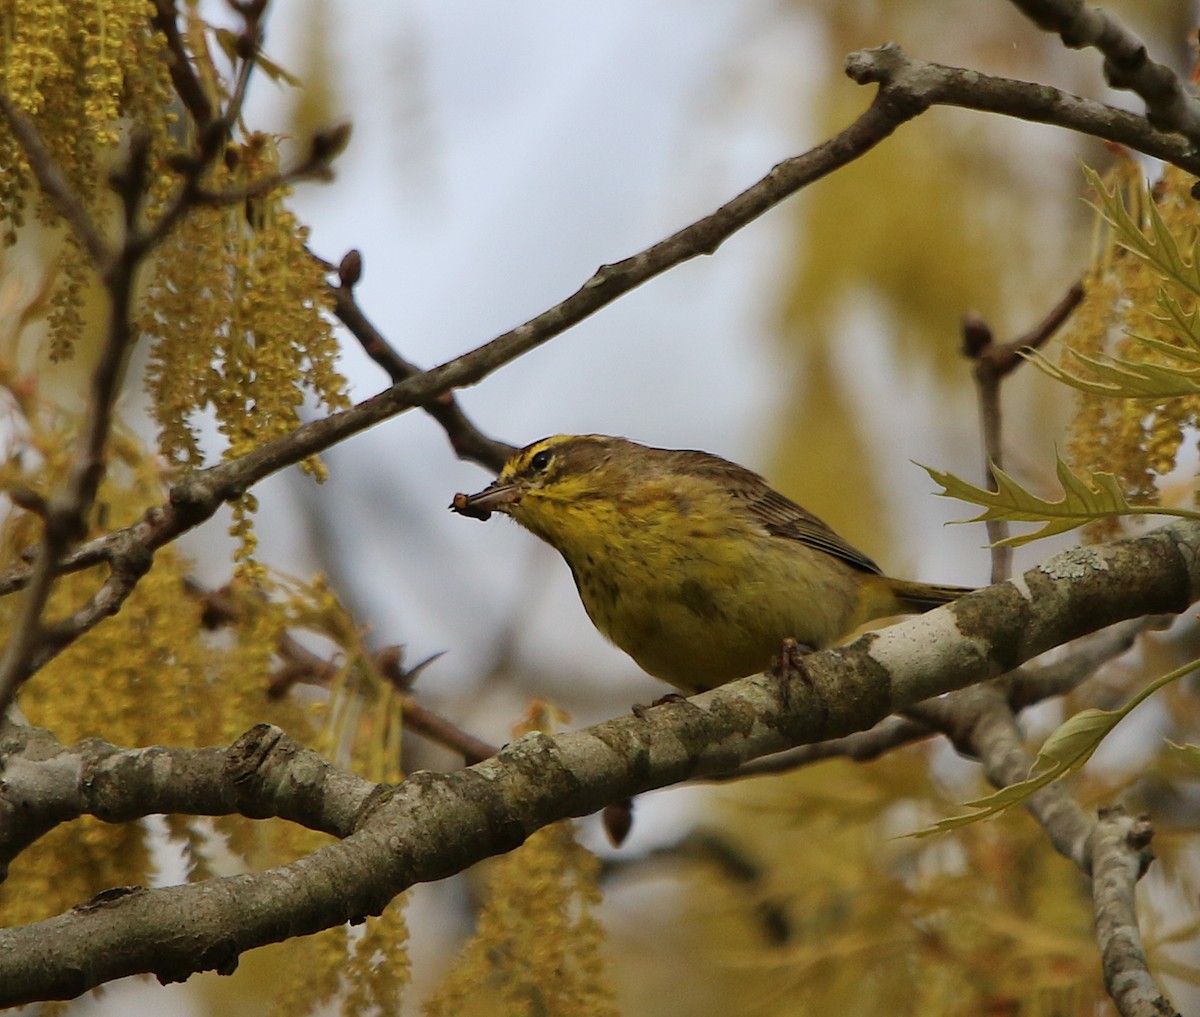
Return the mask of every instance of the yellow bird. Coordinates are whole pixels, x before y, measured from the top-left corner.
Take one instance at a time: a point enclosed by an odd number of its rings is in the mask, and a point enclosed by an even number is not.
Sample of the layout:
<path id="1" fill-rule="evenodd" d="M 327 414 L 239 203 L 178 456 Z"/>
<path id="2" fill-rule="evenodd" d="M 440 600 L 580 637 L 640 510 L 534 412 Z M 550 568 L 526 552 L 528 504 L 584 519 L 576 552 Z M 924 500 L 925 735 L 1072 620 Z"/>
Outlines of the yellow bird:
<path id="1" fill-rule="evenodd" d="M 456 494 L 450 508 L 461 514 L 486 520 L 494 510 L 505 514 L 556 549 L 569 565 L 586 612 L 599 631 L 652 675 L 690 694 L 767 669 L 788 637 L 815 649 L 831 646 L 864 623 L 877 618 L 930 610 L 971 590 L 888 578 L 871 559 L 847 543 L 822 521 L 770 487 L 759 474 L 705 452 L 648 447 L 623 438 L 598 435 L 559 435 L 535 442 L 511 456 L 494 483 L 474 495 Z"/>

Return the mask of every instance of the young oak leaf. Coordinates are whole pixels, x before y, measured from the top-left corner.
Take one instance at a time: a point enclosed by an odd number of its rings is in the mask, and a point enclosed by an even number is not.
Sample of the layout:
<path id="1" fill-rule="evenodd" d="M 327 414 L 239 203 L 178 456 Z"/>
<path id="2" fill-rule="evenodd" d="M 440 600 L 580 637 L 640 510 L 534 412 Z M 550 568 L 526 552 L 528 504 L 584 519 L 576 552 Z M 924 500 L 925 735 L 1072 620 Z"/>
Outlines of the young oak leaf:
<path id="1" fill-rule="evenodd" d="M 1164 222 L 1155 202 L 1151 199 L 1146 201 L 1147 226 L 1143 227 L 1135 219 L 1126 206 L 1118 186 L 1110 190 L 1106 189 L 1099 174 L 1085 165 L 1085 175 L 1098 196 L 1098 206 L 1102 215 L 1114 230 L 1121 245 L 1156 268 L 1159 273 L 1200 297 L 1200 235 L 1194 235 L 1186 253 Z"/>
<path id="2" fill-rule="evenodd" d="M 1065 370 L 1038 353 L 1032 351 L 1025 356 L 1049 377 L 1080 390 L 1109 397 L 1163 399 L 1194 395 L 1200 391 L 1200 368 L 1189 368 L 1116 358 L 1099 358 L 1071 350 L 1070 355 L 1074 360 L 1084 365 L 1098 380 L 1083 377 Z M 1137 337 L 1148 346 L 1165 348 L 1174 352 L 1176 348 L 1160 341 Z"/>
<path id="3" fill-rule="evenodd" d="M 1077 476 L 1061 458 L 1056 456 L 1056 470 L 1064 495 L 1057 502 L 1042 498 L 1023 488 L 1017 481 L 993 464 L 991 470 L 997 486 L 995 491 L 978 487 L 952 475 L 926 466 L 921 466 L 942 489 L 938 494 L 983 507 L 986 511 L 962 523 L 994 520 L 1041 523 L 1041 528 L 1031 533 L 1011 536 L 997 543 L 1008 546 L 1018 546 L 1036 539 L 1068 531 L 1093 520 L 1118 515 L 1167 515 L 1199 519 L 1200 512 L 1156 505 L 1134 505 L 1127 501 L 1115 476 L 1107 472 L 1087 472 L 1084 477 Z"/>
<path id="4" fill-rule="evenodd" d="M 1028 779 L 1007 786 L 990 795 L 962 803 L 971 812 L 947 818 L 909 835 L 918 838 L 962 827 L 1000 813 L 1025 802 L 1035 793 L 1061 777 L 1082 767 L 1092 756 L 1101 742 L 1115 726 L 1156 691 L 1200 668 L 1200 659 L 1196 659 L 1151 682 L 1118 710 L 1087 709 L 1069 718 L 1047 738 L 1032 766 Z"/>

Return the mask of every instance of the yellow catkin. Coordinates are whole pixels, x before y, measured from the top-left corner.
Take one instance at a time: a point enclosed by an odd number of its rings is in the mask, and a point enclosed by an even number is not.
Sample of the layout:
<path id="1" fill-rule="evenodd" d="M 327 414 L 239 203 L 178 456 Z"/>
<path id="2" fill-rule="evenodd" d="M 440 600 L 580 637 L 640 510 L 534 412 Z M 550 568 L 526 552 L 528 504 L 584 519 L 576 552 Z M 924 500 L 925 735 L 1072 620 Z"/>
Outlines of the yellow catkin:
<path id="1" fill-rule="evenodd" d="M 1161 302 L 1164 295 L 1175 301 L 1184 317 L 1196 309 L 1196 298 L 1190 288 L 1168 278 L 1152 264 L 1123 246 L 1138 238 L 1123 236 L 1120 227 L 1106 225 L 1088 278 L 1085 299 L 1064 331 L 1063 341 L 1067 349 L 1102 360 L 1109 356 L 1127 364 L 1178 365 L 1168 354 L 1139 341 L 1144 338 L 1176 347 L 1185 343 L 1166 317 Z M 1160 496 L 1160 479 L 1175 468 L 1186 432 L 1197 425 L 1200 397 L 1126 397 L 1080 392 L 1067 447 L 1071 464 L 1087 470 L 1114 472 L 1131 501 L 1154 503 Z M 1150 201 L 1182 251 L 1190 251 L 1200 228 L 1200 215 L 1189 192 L 1193 178 L 1170 167 L 1152 193 L 1146 189 L 1140 167 L 1132 161 L 1118 163 L 1103 185 L 1118 188 L 1135 223 L 1148 235 Z M 1097 540 L 1114 536 L 1121 530 L 1119 520 L 1106 520 L 1087 527 L 1087 538 Z M 1063 361 L 1078 376 L 1089 379 L 1087 367 L 1069 358 Z"/>
<path id="2" fill-rule="evenodd" d="M 603 933 L 592 912 L 600 897 L 595 882 L 598 862 L 575 842 L 571 824 L 563 822 L 537 831 L 524 845 L 491 865 L 486 898 L 479 914 L 476 932 L 425 1006 L 426 1017 L 455 1017 L 466 1014 L 524 1015 L 535 1012 L 550 1017 L 616 1017 L 615 997 L 604 974 Z"/>
<path id="3" fill-rule="evenodd" d="M 457 1017 L 480 1014 L 522 1017 L 533 1012 L 548 1017 L 617 1017 L 615 995 L 606 974 L 604 933 L 593 912 L 600 901 L 597 859 L 576 841 L 572 823 L 563 821 L 534 832 L 521 847 L 489 865 L 485 898 L 479 913 L 476 931 L 423 1008 L 427 1017 Z M 532 705 L 528 719 L 515 731 L 543 730 L 563 716 L 546 703 Z"/>
<path id="4" fill-rule="evenodd" d="M 96 222 L 103 224 L 111 219 L 115 199 L 102 182 L 121 156 L 121 143 L 129 124 L 137 121 L 149 134 L 151 163 L 148 184 L 152 195 L 165 196 L 167 185 L 166 155 L 173 146 L 169 133 L 171 116 L 164 114 L 171 101 L 162 40 L 150 27 L 155 5 L 145 0 L 10 0 L 0 3 L 0 28 L 5 51 L 0 78 L 6 93 L 23 112 L 32 117 L 49 155 Z M 94 277 L 83 252 L 59 221 L 55 207 L 39 193 L 32 201 L 39 221 L 62 232 L 65 239 L 56 256 L 61 277 L 50 312 L 51 356 L 61 358 L 70 354 L 84 325 L 84 299 Z M 25 154 L 5 123 L 0 123 L 0 221 L 5 244 L 17 243 L 34 187 Z"/>

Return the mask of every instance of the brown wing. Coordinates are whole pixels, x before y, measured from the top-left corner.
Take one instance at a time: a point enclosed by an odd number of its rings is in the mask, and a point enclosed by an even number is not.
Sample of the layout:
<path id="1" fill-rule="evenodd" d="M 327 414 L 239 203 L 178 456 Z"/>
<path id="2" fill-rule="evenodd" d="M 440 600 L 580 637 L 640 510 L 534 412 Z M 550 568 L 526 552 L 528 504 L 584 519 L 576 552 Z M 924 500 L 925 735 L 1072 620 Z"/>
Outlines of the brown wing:
<path id="1" fill-rule="evenodd" d="M 743 504 L 749 515 L 774 535 L 799 542 L 832 555 L 865 572 L 882 575 L 882 571 L 874 561 L 848 543 L 820 519 L 770 487 L 762 477 L 747 469 L 715 455 L 690 451 L 677 453 L 692 459 L 695 465 L 703 465 L 705 471 L 725 484 L 734 498 Z"/>

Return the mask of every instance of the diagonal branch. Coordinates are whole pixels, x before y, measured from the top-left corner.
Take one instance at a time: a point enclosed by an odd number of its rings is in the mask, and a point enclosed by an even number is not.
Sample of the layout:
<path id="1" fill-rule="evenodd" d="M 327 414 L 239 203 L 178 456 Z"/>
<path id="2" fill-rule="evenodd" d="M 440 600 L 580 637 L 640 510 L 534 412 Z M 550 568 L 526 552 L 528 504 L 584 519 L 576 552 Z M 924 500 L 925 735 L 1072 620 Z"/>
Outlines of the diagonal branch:
<path id="1" fill-rule="evenodd" d="M 728 237 L 789 196 L 863 154 L 888 136 L 899 124 L 923 111 L 921 104 L 894 97 L 881 89 L 872 105 L 854 123 L 822 145 L 776 165 L 767 176 L 716 211 L 630 258 L 602 267 L 571 296 L 522 325 L 441 366 L 413 376 L 347 410 L 307 423 L 243 456 L 185 477 L 171 489 L 169 504 L 150 509 L 139 522 L 86 543 L 69 554 L 56 553 L 36 559 L 33 567 L 19 565 L 0 578 L 0 595 L 38 580 L 38 599 L 44 601 L 53 575 L 123 558 L 126 553 L 149 554 L 211 517 L 225 501 L 233 500 L 266 477 L 390 417 L 434 401 L 452 388 L 475 384 L 500 367 L 554 337 L 642 283 L 692 258 L 715 251 Z M 24 680 L 104 616 L 98 611 L 80 610 L 75 631 L 60 625 L 54 644 L 39 639 L 36 625 L 30 626 L 27 644 L 23 641 L 7 669 L 0 669 L 0 712 Z"/>
<path id="2" fill-rule="evenodd" d="M 69 226 L 82 247 L 102 272 L 113 258 L 113 253 L 99 228 L 45 145 L 32 119 L 16 106 L 8 95 L 0 90 L 0 110 L 21 147 L 42 192 L 51 202 L 55 210 Z"/>
<path id="3" fill-rule="evenodd" d="M 394 384 L 420 374 L 420 369 L 403 358 L 369 320 L 355 298 L 354 288 L 362 274 L 362 256 L 356 251 L 351 251 L 342 260 L 338 268 L 339 284 L 331 286 L 335 313 L 371 358 L 386 371 Z M 462 459 L 474 462 L 497 473 L 516 448 L 508 444 L 486 436 L 468 419 L 452 392 L 447 392 L 425 405 L 424 410 L 442 426 L 456 454 Z"/>

